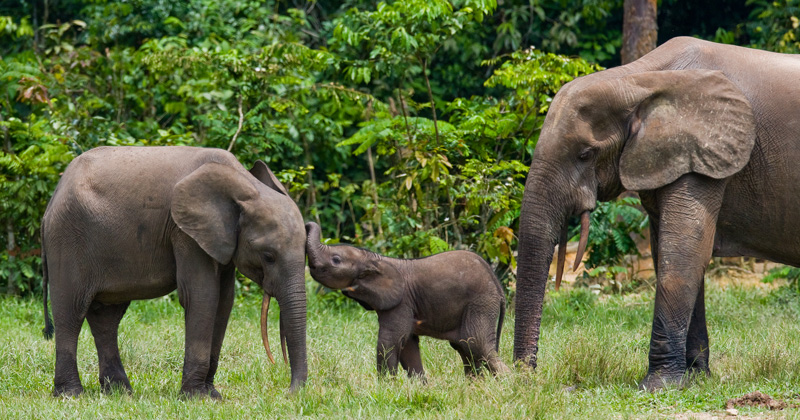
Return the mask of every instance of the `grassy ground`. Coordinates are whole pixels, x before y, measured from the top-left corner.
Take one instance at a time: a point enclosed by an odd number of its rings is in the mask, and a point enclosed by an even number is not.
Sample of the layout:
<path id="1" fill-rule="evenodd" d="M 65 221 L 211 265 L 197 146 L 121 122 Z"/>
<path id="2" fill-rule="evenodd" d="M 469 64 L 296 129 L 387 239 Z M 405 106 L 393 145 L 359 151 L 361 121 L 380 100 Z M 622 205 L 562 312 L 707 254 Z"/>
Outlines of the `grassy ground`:
<path id="1" fill-rule="evenodd" d="M 170 297 L 133 303 L 120 326 L 120 351 L 134 390 L 133 395 L 105 395 L 99 390 L 96 352 L 88 326 L 84 326 L 79 343 L 79 367 L 86 393 L 76 400 L 50 397 L 54 364 L 54 343 L 41 338 L 42 316 L 40 300 L 0 299 L 0 418 L 219 418 L 230 419 L 310 417 L 331 418 L 616 418 L 703 418 L 724 417 L 726 400 L 757 390 L 796 404 L 800 387 L 800 298 L 785 292 L 737 287 L 723 289 L 710 281 L 707 285 L 707 305 L 713 375 L 688 388 L 651 394 L 637 391 L 636 384 L 646 371 L 653 293 L 598 298 L 584 289 L 558 293 L 550 292 L 543 320 L 539 366 L 535 374 L 518 371 L 499 378 L 465 379 L 458 355 L 445 342 L 422 338 L 423 358 L 429 380 L 426 385 L 402 376 L 389 380 L 378 380 L 374 369 L 377 317 L 356 306 L 309 295 L 308 341 L 310 381 L 297 395 L 288 395 L 289 369 L 281 360 L 276 366 L 269 363 L 261 345 L 258 329 L 258 296 L 237 298 L 223 349 L 216 385 L 224 397 L 222 401 L 180 399 L 178 394 L 183 356 L 183 316 L 181 307 Z M 739 415 L 754 418 L 800 417 L 800 408 L 773 412 L 754 408 L 739 408 Z M 502 358 L 510 365 L 513 339 L 513 310 L 506 320 L 501 347 Z M 272 311 L 270 329 L 273 345 L 277 344 L 277 311 Z"/>

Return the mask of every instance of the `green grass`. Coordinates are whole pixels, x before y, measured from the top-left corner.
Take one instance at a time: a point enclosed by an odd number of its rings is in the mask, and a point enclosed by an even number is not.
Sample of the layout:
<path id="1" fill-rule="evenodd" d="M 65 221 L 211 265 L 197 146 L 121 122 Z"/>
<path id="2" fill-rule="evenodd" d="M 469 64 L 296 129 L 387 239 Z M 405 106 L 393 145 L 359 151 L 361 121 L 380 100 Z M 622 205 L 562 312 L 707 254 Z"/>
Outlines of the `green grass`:
<path id="1" fill-rule="evenodd" d="M 789 293 L 745 288 L 722 289 L 709 282 L 707 286 L 707 306 L 713 375 L 683 390 L 674 389 L 652 394 L 638 391 L 636 385 L 646 370 L 653 294 L 597 297 L 584 290 L 548 294 L 536 374 L 520 371 L 498 378 L 465 379 L 458 355 L 446 342 L 422 338 L 423 360 L 429 377 L 426 385 L 402 376 L 388 380 L 378 380 L 375 370 L 376 315 L 355 306 L 309 294 L 308 342 L 310 375 L 308 385 L 298 394 L 288 394 L 289 368 L 281 362 L 269 364 L 261 344 L 258 329 L 258 296 L 238 297 L 226 337 L 216 382 L 224 400 L 186 400 L 178 396 L 183 356 L 183 311 L 172 297 L 133 303 L 120 327 L 121 355 L 134 389 L 133 395 L 101 393 L 97 379 L 97 357 L 88 325 L 82 329 L 79 346 L 79 368 L 86 393 L 76 400 L 50 397 L 54 364 L 54 343 L 40 337 L 43 324 L 40 300 L 0 299 L 0 418 L 207 418 L 230 419 L 314 417 L 327 418 L 667 418 L 677 416 L 723 415 L 726 400 L 757 390 L 796 404 L 800 387 L 800 298 Z M 776 414 L 757 408 L 741 408 L 739 413 L 760 418 L 800 418 L 800 409 L 789 409 Z M 501 345 L 501 357 L 511 365 L 513 310 L 507 318 Z M 272 311 L 270 322 L 273 351 L 277 349 L 277 311 Z"/>

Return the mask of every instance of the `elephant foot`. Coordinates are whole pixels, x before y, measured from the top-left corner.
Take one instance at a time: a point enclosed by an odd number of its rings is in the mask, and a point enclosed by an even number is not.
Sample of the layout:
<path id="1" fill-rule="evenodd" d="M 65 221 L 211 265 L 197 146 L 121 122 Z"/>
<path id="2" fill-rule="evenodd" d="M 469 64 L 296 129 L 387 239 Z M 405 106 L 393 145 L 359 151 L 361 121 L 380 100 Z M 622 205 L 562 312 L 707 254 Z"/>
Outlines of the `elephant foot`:
<path id="1" fill-rule="evenodd" d="M 221 394 L 217 391 L 213 385 L 210 385 L 208 389 L 208 396 L 212 399 L 216 400 L 220 400 L 222 399 Z"/>
<path id="2" fill-rule="evenodd" d="M 106 374 L 105 374 L 100 377 L 100 383 L 102 391 L 107 394 L 111 394 L 115 391 L 130 394 L 132 393 L 132 388 L 128 379 L 124 373 L 114 372 L 112 371 Z"/>
<path id="3" fill-rule="evenodd" d="M 79 385 L 55 385 L 51 394 L 55 397 L 63 397 L 74 398 L 79 396 L 84 392 L 82 385 L 78 384 Z"/>
<path id="4" fill-rule="evenodd" d="M 101 382 L 101 388 L 104 393 L 109 394 L 116 392 L 127 394 L 129 395 L 132 394 L 132 388 L 130 384 L 127 379 L 123 380 L 116 379 L 112 379 L 105 377 Z"/>
<path id="5" fill-rule="evenodd" d="M 711 377 L 711 373 L 710 369 L 706 366 L 693 366 L 687 369 L 687 374 L 691 379 Z"/>
<path id="6" fill-rule="evenodd" d="M 424 385 L 427 384 L 427 379 L 425 373 L 415 372 L 409 372 L 408 374 L 408 378 L 412 380 L 416 381 Z"/>
<path id="7" fill-rule="evenodd" d="M 654 373 L 648 373 L 639 384 L 638 389 L 653 392 L 663 390 L 669 388 L 683 388 L 688 383 L 687 376 L 682 373 L 678 374 L 666 374 L 658 372 Z"/>
<path id="8" fill-rule="evenodd" d="M 202 398 L 210 398 L 216 400 L 222 400 L 221 394 L 217 391 L 213 385 L 209 386 L 205 385 L 197 388 L 193 388 L 183 387 L 181 390 L 182 395 L 187 399 Z"/>

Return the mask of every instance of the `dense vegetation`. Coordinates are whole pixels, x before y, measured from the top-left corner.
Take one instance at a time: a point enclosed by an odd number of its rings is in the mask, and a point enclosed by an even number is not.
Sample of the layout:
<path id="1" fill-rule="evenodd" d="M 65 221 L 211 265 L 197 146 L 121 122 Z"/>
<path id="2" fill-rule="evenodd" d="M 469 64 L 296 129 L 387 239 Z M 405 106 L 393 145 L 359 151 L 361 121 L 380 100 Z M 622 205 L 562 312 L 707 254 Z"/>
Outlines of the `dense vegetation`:
<path id="1" fill-rule="evenodd" d="M 397 256 L 414 257 L 453 248 L 474 249 L 493 263 L 506 283 L 514 281 L 517 219 L 525 175 L 549 101 L 561 85 L 578 76 L 618 64 L 623 0 L 405 0 L 401 1 L 199 0 L 6 0 L 0 3 L 0 231 L 5 247 L 0 257 L 0 288 L 11 294 L 32 294 L 40 290 L 39 221 L 62 170 L 78 153 L 102 145 L 188 145 L 228 148 L 247 166 L 257 159 L 265 160 L 287 185 L 307 219 L 319 221 L 326 236 Z M 661 34 L 690 35 L 784 52 L 800 52 L 799 0 L 721 2 L 720 7 L 694 10 L 678 0 L 663 0 L 659 17 Z M 596 216 L 592 242 L 601 253 L 593 255 L 590 266 L 612 274 L 626 253 L 636 252 L 628 233 L 646 225 L 638 211 L 622 202 L 607 204 Z"/>

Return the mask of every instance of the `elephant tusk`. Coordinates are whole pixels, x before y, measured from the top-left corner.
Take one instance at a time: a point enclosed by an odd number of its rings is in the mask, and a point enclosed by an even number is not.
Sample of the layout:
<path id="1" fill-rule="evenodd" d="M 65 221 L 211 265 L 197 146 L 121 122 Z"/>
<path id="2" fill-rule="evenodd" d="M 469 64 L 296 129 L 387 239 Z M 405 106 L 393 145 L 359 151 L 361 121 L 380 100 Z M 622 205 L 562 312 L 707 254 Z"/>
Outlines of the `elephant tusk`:
<path id="1" fill-rule="evenodd" d="M 555 290 L 558 291 L 560 287 L 564 269 L 566 252 L 567 232 L 567 225 L 568 224 L 564 223 L 561 232 L 558 245 L 559 247 L 557 258 L 557 262 Z"/>
<path id="2" fill-rule="evenodd" d="M 588 210 L 581 213 L 581 225 L 580 238 L 577 252 L 573 267 L 573 271 L 576 271 L 582 260 L 584 252 L 586 248 L 588 240 L 589 229 L 590 223 L 590 213 Z"/>
<path id="3" fill-rule="evenodd" d="M 280 327 L 280 335 L 281 347 L 284 361 L 288 366 L 289 362 L 287 355 L 286 342 L 286 336 L 284 330 L 283 324 L 283 320 L 281 318 Z"/>
<path id="4" fill-rule="evenodd" d="M 354 286 L 351 286 L 343 289 L 343 291 L 350 292 L 355 292 L 358 287 L 358 285 Z"/>
<path id="5" fill-rule="evenodd" d="M 272 354 L 270 350 L 268 337 L 267 330 L 267 318 L 271 297 L 270 295 L 265 293 L 263 297 L 262 303 L 261 314 L 261 331 L 262 341 L 268 357 L 272 364 L 276 363 Z"/>

